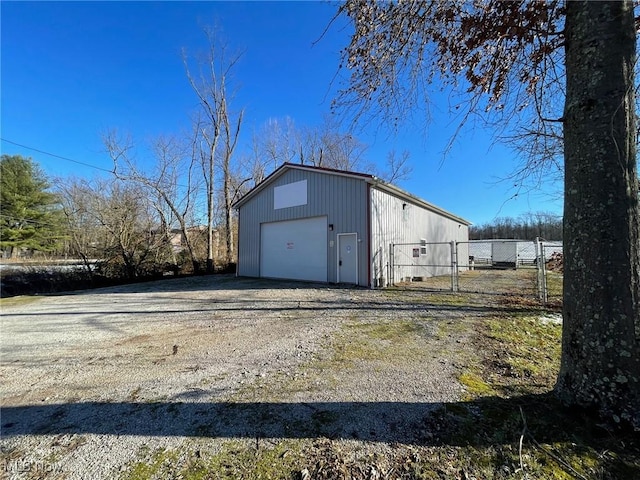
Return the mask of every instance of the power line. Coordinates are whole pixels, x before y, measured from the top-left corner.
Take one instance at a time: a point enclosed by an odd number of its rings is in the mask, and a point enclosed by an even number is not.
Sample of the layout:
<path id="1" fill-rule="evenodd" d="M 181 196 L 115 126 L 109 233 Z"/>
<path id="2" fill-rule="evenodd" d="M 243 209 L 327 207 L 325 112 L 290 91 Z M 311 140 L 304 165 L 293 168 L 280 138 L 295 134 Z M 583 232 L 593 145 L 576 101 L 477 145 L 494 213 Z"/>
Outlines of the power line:
<path id="1" fill-rule="evenodd" d="M 66 157 L 55 154 L 39 149 L 22 144 L 0 137 L 1 141 L 17 146 L 53 157 L 95 169 L 106 172 L 111 174 L 115 174 L 115 170 L 110 170 L 87 163 L 76 160 Z M 175 184 L 176 187 L 193 188 L 193 186 L 191 185 Z M 135 182 L 138 180 L 132 179 L 128 180 Z M 121 180 L 123 178 L 118 178 Z"/>
<path id="2" fill-rule="evenodd" d="M 109 173 L 113 173 L 113 171 L 84 162 L 76 160 L 66 157 L 55 154 L 22 144 L 0 137 L 1 141 L 17 146 L 33 151 L 56 158 L 99 170 Z"/>

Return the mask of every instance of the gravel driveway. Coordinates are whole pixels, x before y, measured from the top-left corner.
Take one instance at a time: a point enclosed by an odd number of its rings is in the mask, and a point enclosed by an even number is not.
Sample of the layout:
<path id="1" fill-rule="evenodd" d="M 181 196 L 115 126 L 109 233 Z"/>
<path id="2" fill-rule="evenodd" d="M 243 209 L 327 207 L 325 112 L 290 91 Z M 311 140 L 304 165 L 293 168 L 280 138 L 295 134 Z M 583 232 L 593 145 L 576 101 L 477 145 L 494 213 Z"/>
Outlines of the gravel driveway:
<path id="1" fill-rule="evenodd" d="M 213 450 L 227 439 L 296 438 L 320 437 L 369 443 L 412 443 L 422 434 L 416 426 L 434 405 L 458 400 L 463 390 L 455 379 L 456 366 L 449 353 L 465 344 L 464 336 L 441 335 L 443 323 L 464 320 L 466 313 L 455 308 L 434 307 L 409 292 L 399 298 L 388 292 L 299 283 L 272 282 L 226 276 L 201 276 L 43 297 L 29 304 L 2 307 L 1 429 L 2 467 L 10 478 L 118 478 L 144 451 L 198 444 Z"/>

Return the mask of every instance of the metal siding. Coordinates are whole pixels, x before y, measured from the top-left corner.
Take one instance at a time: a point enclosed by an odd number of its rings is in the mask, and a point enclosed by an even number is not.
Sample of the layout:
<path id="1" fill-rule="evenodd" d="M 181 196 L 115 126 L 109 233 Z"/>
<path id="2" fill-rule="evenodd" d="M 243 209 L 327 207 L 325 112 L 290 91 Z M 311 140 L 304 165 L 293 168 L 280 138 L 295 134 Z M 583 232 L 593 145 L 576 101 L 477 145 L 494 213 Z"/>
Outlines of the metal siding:
<path id="1" fill-rule="evenodd" d="M 373 187 L 371 193 L 371 267 L 372 285 L 385 286 L 389 278 L 388 266 L 389 262 L 389 244 L 394 243 L 419 243 L 421 238 L 429 242 L 446 242 L 455 241 L 464 242 L 468 241 L 468 226 L 448 218 Z M 448 263 L 450 259 L 450 247 L 443 245 L 428 250 L 428 254 L 420 259 L 421 264 L 433 264 Z M 436 273 L 446 274 L 448 270 Z M 465 255 L 464 251 L 460 251 L 460 256 Z M 405 210 L 401 207 L 406 204 Z"/>
<path id="2" fill-rule="evenodd" d="M 328 282 L 337 282 L 337 233 L 357 233 L 359 241 L 358 246 L 358 271 L 360 285 L 368 286 L 367 221 L 367 182 L 363 179 L 353 178 L 318 172 L 291 169 L 284 173 L 245 204 L 241 205 L 239 212 L 240 225 L 239 234 L 239 257 L 238 274 L 242 276 L 260 277 L 260 227 L 261 223 L 289 220 L 326 215 L 328 224 L 334 224 L 334 230 L 328 232 L 327 254 L 328 264 Z M 307 179 L 307 204 L 298 206 L 274 210 L 273 188 L 279 186 Z M 328 246 L 333 240 L 333 247 Z"/>

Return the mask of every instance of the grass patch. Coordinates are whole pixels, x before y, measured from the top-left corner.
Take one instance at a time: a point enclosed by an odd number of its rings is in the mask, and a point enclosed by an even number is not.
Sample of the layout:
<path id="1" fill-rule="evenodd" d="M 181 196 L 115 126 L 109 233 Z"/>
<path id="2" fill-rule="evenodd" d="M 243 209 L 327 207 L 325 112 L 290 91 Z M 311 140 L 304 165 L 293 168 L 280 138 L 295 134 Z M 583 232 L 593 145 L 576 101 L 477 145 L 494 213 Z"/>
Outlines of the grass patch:
<path id="1" fill-rule="evenodd" d="M 386 322 L 356 322 L 345 325 L 339 333 L 334 337 L 331 347 L 333 353 L 323 366 L 335 369 L 349 368 L 361 361 L 395 362 L 415 359 L 422 352 L 418 340 L 426 328 L 414 320 L 399 320 Z"/>
<path id="2" fill-rule="evenodd" d="M 399 287 L 388 287 L 382 291 L 384 297 L 394 301 L 416 305 L 447 306 L 468 306 L 477 305 L 477 295 L 469 293 L 459 292 L 455 293 L 451 292 L 426 291 L 422 289 L 415 289 Z"/>
<path id="3" fill-rule="evenodd" d="M 185 480 L 210 478 L 223 479 L 251 478 L 256 479 L 290 479 L 296 464 L 300 463 L 302 459 L 296 442 L 279 442 L 274 444 L 270 443 L 261 448 L 259 443 L 257 448 L 248 448 L 245 442 L 230 441 L 224 444 L 220 452 L 207 459 L 195 462 L 181 475 Z M 210 472 L 215 472 L 215 476 L 211 477 Z"/>
<path id="4" fill-rule="evenodd" d="M 503 318 L 492 318 L 483 324 L 482 343 L 485 347 L 486 354 L 483 364 L 484 375 L 496 390 L 504 394 L 534 394 L 547 392 L 552 388 L 559 372 L 561 349 L 561 325 L 524 314 L 522 315 L 513 315 Z"/>
<path id="5" fill-rule="evenodd" d="M 27 305 L 39 301 L 42 297 L 23 295 L 25 296 L 8 297 L 0 298 L 0 307 L 2 308 L 9 307 L 13 307 Z"/>
<path id="6" fill-rule="evenodd" d="M 476 344 L 480 362 L 470 363 L 458 377 L 467 390 L 466 402 L 443 406 L 427 423 L 428 428 L 441 432 L 438 441 L 443 445 L 457 445 L 458 459 L 457 466 L 479 478 L 598 479 L 640 478 L 640 445 L 633 433 L 612 432 L 605 430 L 589 412 L 564 408 L 551 392 L 559 369 L 561 349 L 561 325 L 543 320 L 529 312 L 516 308 L 511 314 L 476 321 Z"/>
<path id="7" fill-rule="evenodd" d="M 556 272 L 547 270 L 547 290 L 549 298 L 561 298 L 563 289 L 563 274 Z"/>
<path id="8" fill-rule="evenodd" d="M 485 320 L 475 320 L 476 337 L 473 341 L 478 355 L 475 362 L 467 355 L 467 364 L 457 379 L 466 387 L 467 393 L 465 399 L 470 400 L 489 395 L 498 395 L 504 397 L 515 395 L 525 395 L 545 393 L 552 389 L 559 370 L 561 349 L 561 325 L 546 321 L 526 310 L 515 309 L 511 314 L 500 317 L 491 317 Z"/>
<path id="9" fill-rule="evenodd" d="M 640 478 L 640 452 L 637 439 L 633 434 L 614 434 L 603 429 L 585 412 L 565 409 L 551 394 L 507 398 L 487 397 L 474 401 L 444 406 L 426 420 L 426 426 L 438 434 L 434 453 L 441 456 L 441 461 L 455 466 L 456 471 L 464 471 L 477 478 L 584 479 L 617 479 Z M 443 456 L 448 447 L 453 447 L 454 453 Z"/>
<path id="10" fill-rule="evenodd" d="M 142 458 L 134 463 L 121 475 L 120 480 L 146 480 L 170 478 L 177 478 L 185 480 L 206 480 L 259 479 L 282 480 L 294 478 L 293 473 L 304 460 L 299 441 L 272 442 L 264 440 L 257 442 L 232 440 L 223 443 L 220 449 L 215 453 L 204 453 L 196 447 L 171 450 L 160 449 L 150 454 L 144 451 L 139 454 Z"/>
<path id="11" fill-rule="evenodd" d="M 218 479 L 287 480 L 303 478 L 369 480 L 374 478 L 417 479 L 471 478 L 482 479 L 602 479 L 606 480 L 638 478 L 639 466 L 633 459 L 633 453 L 608 450 L 611 440 L 591 445 L 580 444 L 568 431 L 566 440 L 550 442 L 536 440 L 530 430 L 524 434 L 522 451 L 520 447 L 520 437 L 523 433 L 520 409 L 503 411 L 498 404 L 477 404 L 473 410 L 448 405 L 437 415 L 430 416 L 434 432 L 436 422 L 441 422 L 437 439 L 426 445 L 390 445 L 382 451 L 372 444 L 354 444 L 325 438 L 281 440 L 227 440 L 213 452 L 202 450 L 192 443 L 180 449 L 148 452 L 121 475 L 120 480 L 145 480 L 171 478 L 190 480 Z M 550 414 L 556 406 L 539 403 L 538 407 Z M 529 427 L 539 429 L 538 422 L 529 422 Z M 566 422 L 561 422 L 556 428 L 567 428 Z"/>
<path id="12" fill-rule="evenodd" d="M 469 399 L 495 394 L 496 393 L 493 387 L 487 383 L 477 374 L 470 371 L 463 371 L 457 378 L 466 389 L 468 393 L 466 398 Z"/>
<path id="13" fill-rule="evenodd" d="M 143 460 L 134 463 L 121 477 L 122 480 L 144 480 L 156 478 L 161 478 L 166 475 L 175 463 L 179 456 L 179 452 L 170 450 L 160 449 L 154 452 L 149 456 Z"/>

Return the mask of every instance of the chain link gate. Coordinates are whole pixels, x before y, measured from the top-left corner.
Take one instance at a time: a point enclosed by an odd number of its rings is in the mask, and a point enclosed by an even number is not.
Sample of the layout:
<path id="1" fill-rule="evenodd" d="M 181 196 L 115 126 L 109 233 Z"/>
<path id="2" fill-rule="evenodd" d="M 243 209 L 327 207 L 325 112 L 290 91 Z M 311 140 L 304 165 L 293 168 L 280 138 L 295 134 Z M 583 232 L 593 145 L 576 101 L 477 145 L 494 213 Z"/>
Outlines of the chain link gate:
<path id="1" fill-rule="evenodd" d="M 538 239 L 539 259 L 538 265 L 539 277 L 539 297 L 544 304 L 558 304 L 562 302 L 563 280 L 563 246 L 562 242 L 549 242 Z"/>
<path id="2" fill-rule="evenodd" d="M 389 245 L 389 284 L 422 288 L 426 290 L 513 295 L 537 298 L 544 303 L 561 301 L 562 283 L 562 242 L 547 242 L 537 239 L 533 241 L 501 240 L 490 240 L 459 242 L 443 242 L 393 243 Z"/>
<path id="3" fill-rule="evenodd" d="M 457 291 L 456 251 L 455 242 L 429 242 L 423 241 L 418 243 L 390 243 L 389 248 L 389 279 L 391 285 L 407 284 L 420 281 L 420 286 L 428 290 L 445 291 Z"/>
<path id="4" fill-rule="evenodd" d="M 516 295 L 526 297 L 539 297 L 538 289 L 537 256 L 536 243 L 531 241 L 527 242 L 512 240 L 482 240 L 478 241 L 456 242 L 458 252 L 458 283 L 460 292 L 511 295 Z"/>

